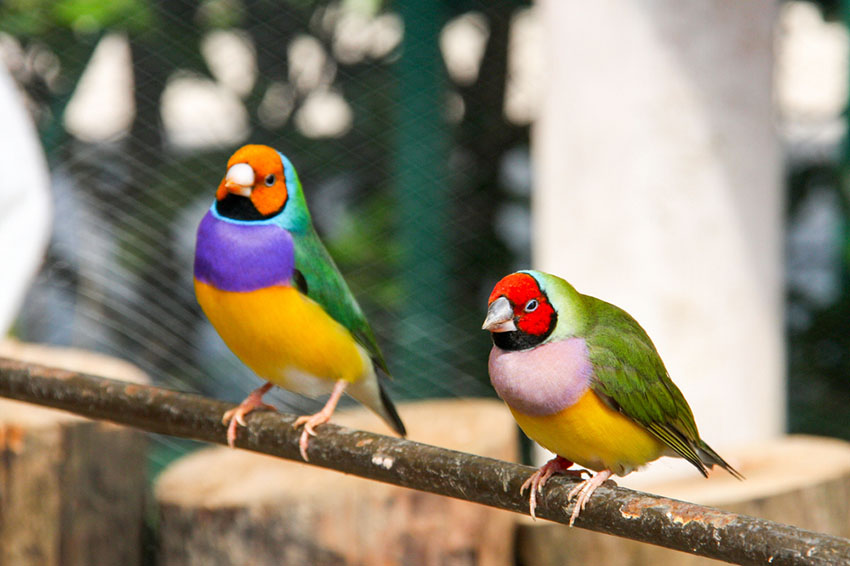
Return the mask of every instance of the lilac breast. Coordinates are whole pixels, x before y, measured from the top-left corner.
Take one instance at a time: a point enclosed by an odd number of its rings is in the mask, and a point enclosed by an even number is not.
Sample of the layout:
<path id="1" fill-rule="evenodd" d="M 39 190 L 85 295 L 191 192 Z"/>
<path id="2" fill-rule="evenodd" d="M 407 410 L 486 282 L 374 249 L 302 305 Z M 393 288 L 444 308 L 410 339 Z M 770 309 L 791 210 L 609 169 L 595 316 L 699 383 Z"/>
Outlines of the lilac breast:
<path id="1" fill-rule="evenodd" d="M 571 338 L 536 347 L 530 350 L 506 351 L 494 346 L 489 357 L 489 370 L 491 382 L 498 394 L 511 408 L 530 416 L 540 416 L 554 414 L 574 404 L 588 389 L 592 373 L 592 366 L 588 358 L 585 341 L 580 338 Z"/>
<path id="2" fill-rule="evenodd" d="M 245 292 L 276 285 L 286 284 L 291 280 L 294 269 L 294 249 L 292 239 L 286 230 L 272 224 L 238 224 L 219 219 L 210 211 L 203 217 L 198 230 L 194 268 L 194 275 L 197 280 L 211 285 L 221 290 Z"/>

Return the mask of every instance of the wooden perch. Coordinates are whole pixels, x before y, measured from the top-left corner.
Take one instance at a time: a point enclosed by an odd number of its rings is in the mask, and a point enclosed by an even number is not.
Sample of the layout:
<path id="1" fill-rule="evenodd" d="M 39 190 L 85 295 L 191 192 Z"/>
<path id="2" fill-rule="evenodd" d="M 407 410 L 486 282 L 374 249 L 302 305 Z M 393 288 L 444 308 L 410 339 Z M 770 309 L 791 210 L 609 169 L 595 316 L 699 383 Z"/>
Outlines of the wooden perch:
<path id="1" fill-rule="evenodd" d="M 850 564 L 850 540 L 809 531 L 774 522 L 642 493 L 606 484 L 599 488 L 575 526 L 739 564 L 805 565 L 820 564 Z M 326 424 L 310 443 L 310 464 L 388 483 L 527 514 L 528 500 L 519 494 L 519 487 L 533 470 L 528 467 L 414 442 Z M 226 432 L 220 417 L 232 404 L 154 387 L 132 384 L 0 358 L 0 396 L 66 410 L 90 418 L 103 419 L 153 432 L 223 444 Z M 248 418 L 248 427 L 241 430 L 236 444 L 241 448 L 301 462 L 297 442 L 299 432 L 292 428 L 295 416 L 259 411 Z M 537 511 L 538 517 L 567 524 L 571 506 L 565 496 L 577 480 L 557 476 L 550 481 Z"/>
<path id="2" fill-rule="evenodd" d="M 215 563 L 260 566 L 307 564 L 344 566 L 387 565 L 515 566 L 514 545 L 518 515 L 499 509 L 339 473 L 249 451 L 213 446 L 193 452 L 172 463 L 157 477 L 154 488 L 158 522 L 157 535 L 158 566 L 185 566 Z M 495 399 L 467 399 L 424 400 L 398 406 L 409 434 L 418 440 L 502 460 L 516 461 L 519 446 L 515 421 L 502 403 Z M 368 409 L 357 407 L 335 412 L 334 421 L 349 427 L 391 434 L 388 427 Z M 670 550 L 677 557 L 693 558 Z"/>

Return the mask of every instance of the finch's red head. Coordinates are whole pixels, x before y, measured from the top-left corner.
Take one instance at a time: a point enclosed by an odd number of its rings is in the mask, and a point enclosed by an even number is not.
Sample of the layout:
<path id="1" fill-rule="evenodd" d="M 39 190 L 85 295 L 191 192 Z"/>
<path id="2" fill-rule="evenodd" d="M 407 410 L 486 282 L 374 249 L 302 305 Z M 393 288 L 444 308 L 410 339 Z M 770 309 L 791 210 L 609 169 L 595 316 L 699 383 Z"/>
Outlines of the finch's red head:
<path id="1" fill-rule="evenodd" d="M 288 193 L 282 160 L 278 152 L 271 147 L 260 145 L 246 145 L 235 152 L 228 161 L 226 174 L 220 184 L 216 193 L 218 212 L 225 216 L 242 220 L 256 220 L 268 218 L 279 213 L 287 202 Z"/>
<path id="2" fill-rule="evenodd" d="M 483 328 L 492 332 L 496 341 L 499 333 L 516 333 L 515 340 L 528 347 L 538 344 L 544 340 L 553 330 L 557 321 L 557 314 L 539 283 L 530 273 L 518 272 L 505 277 L 496 284 L 489 298 L 487 315 Z"/>

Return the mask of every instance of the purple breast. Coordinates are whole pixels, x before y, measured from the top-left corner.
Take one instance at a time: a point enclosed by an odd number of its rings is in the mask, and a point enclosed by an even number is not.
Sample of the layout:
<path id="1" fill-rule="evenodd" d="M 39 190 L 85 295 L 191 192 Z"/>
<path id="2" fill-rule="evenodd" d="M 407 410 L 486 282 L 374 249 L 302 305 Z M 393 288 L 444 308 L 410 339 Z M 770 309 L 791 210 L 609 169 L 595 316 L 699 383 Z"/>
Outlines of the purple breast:
<path id="1" fill-rule="evenodd" d="M 554 414 L 576 403 L 589 387 L 592 374 L 592 365 L 589 360 L 585 341 L 580 338 L 571 338 L 542 345 L 528 350 L 506 351 L 494 346 L 489 357 L 489 371 L 491 382 L 500 397 L 513 409 L 530 416 L 541 416 Z"/>
<path id="2" fill-rule="evenodd" d="M 209 211 L 203 218 L 198 229 L 194 268 L 194 275 L 197 280 L 225 291 L 245 292 L 276 285 L 289 284 L 294 270 L 294 249 L 291 237 L 287 231 L 277 226 L 268 224 L 238 224 L 219 219 Z"/>

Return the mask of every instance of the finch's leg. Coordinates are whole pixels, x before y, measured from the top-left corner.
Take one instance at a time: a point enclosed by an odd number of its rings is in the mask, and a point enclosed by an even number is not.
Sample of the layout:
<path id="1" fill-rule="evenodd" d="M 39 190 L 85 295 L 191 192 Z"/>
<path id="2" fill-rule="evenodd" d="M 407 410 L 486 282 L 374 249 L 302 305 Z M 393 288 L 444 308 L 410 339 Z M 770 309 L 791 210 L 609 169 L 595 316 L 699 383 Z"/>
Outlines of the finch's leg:
<path id="1" fill-rule="evenodd" d="M 595 474 L 572 489 L 568 495 L 568 500 L 572 500 L 577 494 L 575 505 L 570 520 L 569 524 L 571 527 L 581 511 L 585 508 L 587 502 L 597 487 L 601 485 L 613 475 L 612 471 L 606 469 Z"/>
<path id="2" fill-rule="evenodd" d="M 574 463 L 559 456 L 556 456 L 541 467 L 524 482 L 520 489 L 521 495 L 526 489 L 530 488 L 529 506 L 531 518 L 536 519 L 536 499 L 538 493 L 542 495 L 542 490 L 545 484 L 552 475 L 556 473 L 565 473 L 570 475 L 581 474 L 584 470 L 568 470 Z"/>
<path id="3" fill-rule="evenodd" d="M 229 410 L 224 413 L 222 420 L 222 424 L 228 424 L 227 435 L 228 444 L 232 449 L 234 446 L 238 425 L 247 426 L 244 417 L 257 408 L 263 408 L 275 411 L 278 410 L 273 406 L 262 402 L 263 395 L 269 391 L 273 385 L 272 383 L 266 383 L 249 394 L 249 396 L 242 401 L 238 407 Z"/>
<path id="4" fill-rule="evenodd" d="M 348 383 L 343 380 L 338 380 L 335 385 L 330 397 L 322 409 L 318 412 L 312 415 L 299 416 L 293 424 L 294 429 L 304 424 L 304 429 L 300 437 L 299 443 L 299 447 L 302 458 L 308 462 L 307 449 L 309 442 L 309 437 L 317 435 L 314 428 L 319 425 L 328 422 L 336 407 Z"/>

